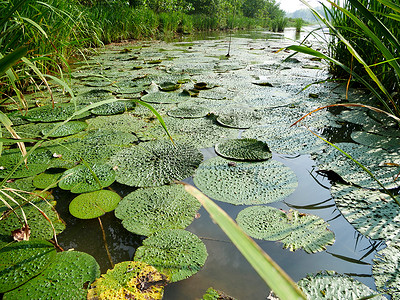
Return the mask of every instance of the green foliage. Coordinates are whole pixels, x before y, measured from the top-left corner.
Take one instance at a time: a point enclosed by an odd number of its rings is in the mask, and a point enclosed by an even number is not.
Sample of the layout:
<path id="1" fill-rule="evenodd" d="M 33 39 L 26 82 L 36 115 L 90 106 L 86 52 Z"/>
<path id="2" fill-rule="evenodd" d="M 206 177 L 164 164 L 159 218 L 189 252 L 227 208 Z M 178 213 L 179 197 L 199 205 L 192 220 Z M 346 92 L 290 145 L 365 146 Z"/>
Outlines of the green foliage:
<path id="1" fill-rule="evenodd" d="M 232 297 L 225 294 L 224 292 L 213 289 L 215 288 L 209 287 L 206 292 L 203 296 L 201 300 L 217 300 L 221 299 L 226 300 L 234 300 L 236 299 Z"/>
<path id="2" fill-rule="evenodd" d="M 30 109 L 24 118 L 32 122 L 48 122 L 61 121 L 65 120 L 73 115 L 78 109 L 72 104 L 57 104 L 55 107 L 48 105 Z M 88 112 L 86 112 L 73 118 L 76 119 L 82 118 L 91 114 Z"/>
<path id="3" fill-rule="evenodd" d="M 57 186 L 57 182 L 62 176 L 63 172 L 58 169 L 49 169 L 44 172 L 37 175 L 33 178 L 33 184 L 36 188 L 41 189 L 53 188 Z M 22 190 L 26 191 L 26 188 Z"/>
<path id="4" fill-rule="evenodd" d="M 197 211 L 200 207 L 199 202 L 192 196 L 185 191 L 183 185 L 170 185 L 152 188 L 139 189 L 125 196 L 116 209 L 115 212 L 116 217 L 122 220 L 123 226 L 129 231 L 138 234 L 148 236 L 155 232 L 165 229 L 185 229 L 193 220 Z"/>
<path id="5" fill-rule="evenodd" d="M 171 279 L 171 282 L 176 282 L 187 278 L 198 272 L 205 263 L 208 254 L 204 243 L 195 235 L 191 232 L 179 229 L 175 229 L 171 230 L 163 230 L 155 233 L 143 241 L 143 245 L 136 249 L 134 260 L 145 262 L 153 266 L 161 272 L 169 275 Z"/>
<path id="6" fill-rule="evenodd" d="M 53 245 L 47 241 L 39 240 L 27 241 L 15 242 L 0 249 L 0 258 L 1 262 L 0 269 L 0 292 L 3 293 L 13 289 L 23 284 L 40 273 L 55 259 L 56 251 Z"/>
<path id="7" fill-rule="evenodd" d="M 23 285 L 5 294 L 3 299 L 75 299 L 86 299 L 86 296 L 89 284 L 93 282 L 96 278 L 100 276 L 100 267 L 94 258 L 90 255 L 82 252 L 74 251 L 65 251 L 57 254 L 48 267 L 40 274 Z"/>
<path id="8" fill-rule="evenodd" d="M 229 159 L 251 161 L 260 161 L 269 159 L 273 156 L 268 146 L 265 142 L 259 141 L 255 139 L 231 139 L 219 143 L 215 145 L 215 150 L 217 154 L 224 157 Z"/>
<path id="9" fill-rule="evenodd" d="M 96 218 L 103 215 L 107 212 L 109 212 L 115 209 L 120 201 L 120 196 L 114 192 L 107 190 L 99 190 L 101 191 L 96 191 L 82 194 L 74 198 L 71 202 L 69 206 L 69 210 L 72 215 L 78 218 L 83 219 L 89 219 Z"/>
<path id="10" fill-rule="evenodd" d="M 80 121 L 70 121 L 63 124 L 53 131 L 52 131 L 54 126 L 55 127 L 61 123 L 53 123 L 53 126 L 47 128 L 42 130 L 42 134 L 44 135 L 48 135 L 50 137 L 61 137 L 71 135 L 77 133 L 86 129 L 88 125 L 84 122 Z"/>
<path id="11" fill-rule="evenodd" d="M 93 283 L 86 298 L 90 300 L 99 299 L 121 299 L 125 298 L 155 300 L 162 299 L 165 285 L 169 283 L 168 277 L 153 267 L 143 262 L 130 261 L 127 261 L 116 264 L 112 270 L 109 270 Z"/>

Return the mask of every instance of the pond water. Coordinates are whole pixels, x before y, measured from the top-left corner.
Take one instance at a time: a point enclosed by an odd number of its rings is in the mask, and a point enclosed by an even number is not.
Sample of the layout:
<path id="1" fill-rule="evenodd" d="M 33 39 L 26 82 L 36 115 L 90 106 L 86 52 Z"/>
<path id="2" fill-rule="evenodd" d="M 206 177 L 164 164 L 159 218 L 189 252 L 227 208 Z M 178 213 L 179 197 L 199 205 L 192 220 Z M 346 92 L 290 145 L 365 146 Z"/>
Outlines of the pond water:
<path id="1" fill-rule="evenodd" d="M 99 50 L 100 55 L 89 59 L 88 64 L 82 63 L 75 74 L 101 72 L 119 80 L 120 86 L 124 86 L 124 77 L 128 78 L 133 76 L 132 66 L 139 65 L 144 68 L 139 70 L 136 77 L 151 71 L 143 61 L 162 59 L 154 76 L 159 82 L 168 81 L 179 70 L 183 74 L 188 74 L 190 79 L 219 85 L 217 93 L 209 93 L 214 110 L 218 113 L 232 106 L 244 105 L 247 109 L 256 108 L 262 112 L 262 121 L 274 124 L 290 124 L 306 113 L 320 106 L 332 104 L 345 98 L 345 88 L 326 82 L 301 90 L 309 84 L 326 79 L 328 75 L 324 65 L 298 54 L 295 61 L 281 62 L 291 54 L 278 50 L 293 43 L 290 39 L 297 39 L 294 30 L 290 29 L 284 35 L 261 31 L 233 33 L 229 59 L 225 59 L 230 39 L 229 35 L 209 33 L 193 37 L 184 37 L 180 42 L 136 42 L 132 44 L 111 45 Z M 335 243 L 322 252 L 309 254 L 302 250 L 292 252 L 281 247 L 283 243 L 255 240 L 296 282 L 310 273 L 315 273 L 321 270 L 333 270 L 343 274 L 348 274 L 372 288 L 376 288 L 371 273 L 371 265 L 376 251 L 383 248 L 385 244 L 364 237 L 350 225 L 337 209 L 329 191 L 330 180 L 318 172 L 315 162 L 309 154 L 282 154 L 274 152 L 273 159 L 282 163 L 294 171 L 298 180 L 298 188 L 283 201 L 267 205 L 285 210 L 294 209 L 319 216 L 329 223 L 329 229 L 335 233 Z M 205 210 L 201 208 L 199 215 L 187 229 L 200 237 L 207 247 L 208 258 L 202 270 L 188 279 L 168 285 L 165 290 L 164 300 L 200 299 L 207 289 L 212 286 L 238 299 L 266 299 L 270 290 L 211 218 Z M 72 248 L 92 254 L 101 266 L 102 273 L 111 268 L 105 249 L 101 231 L 97 220 L 78 220 L 68 213 L 68 204 L 75 195 L 55 188 L 53 193 L 57 201 L 56 209 L 67 224 L 67 229 L 57 237 L 64 250 Z M 132 259 L 136 248 L 140 246 L 144 237 L 133 234 L 124 229 L 119 220 L 110 212 L 101 217 L 105 231 L 108 246 L 114 263 Z M 320 112 L 310 119 L 312 128 L 319 133 L 327 133 L 332 141 L 348 141 L 350 129 L 338 121 L 336 113 Z M 238 213 L 247 206 L 217 202 L 234 220 Z M 123 197 L 135 189 L 116 183 L 110 187 Z M 201 148 L 205 160 L 217 155 L 212 147 Z M 365 95 L 362 91 L 352 90 L 349 95 L 354 102 Z M 126 54 L 131 56 L 133 61 L 122 60 L 120 51 L 126 48 L 133 51 Z M 164 116 L 169 107 L 154 105 Z M 269 82 L 272 87 L 254 85 L 255 81 Z M 272 99 L 273 105 L 263 106 L 262 98 Z M 246 135 L 246 130 L 237 130 L 237 137 Z M 297 112 L 289 113 L 284 112 L 295 108 Z M 192 177 L 185 182 L 193 183 Z"/>

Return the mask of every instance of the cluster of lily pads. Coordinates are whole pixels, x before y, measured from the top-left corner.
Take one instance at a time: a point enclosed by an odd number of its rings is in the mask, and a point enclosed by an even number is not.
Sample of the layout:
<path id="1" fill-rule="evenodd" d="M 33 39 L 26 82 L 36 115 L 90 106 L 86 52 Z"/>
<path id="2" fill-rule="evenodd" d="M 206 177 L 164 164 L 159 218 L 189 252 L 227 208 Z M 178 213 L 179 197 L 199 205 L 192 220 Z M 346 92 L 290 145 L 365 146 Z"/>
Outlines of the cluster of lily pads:
<path id="1" fill-rule="evenodd" d="M 57 298 L 78 293 L 76 298 L 84 298 L 89 288 L 88 299 L 117 299 L 121 296 L 144 299 L 161 299 L 165 285 L 188 278 L 200 270 L 207 259 L 207 249 L 200 238 L 185 229 L 194 219 L 201 205 L 176 182 L 193 176 L 194 182 L 205 194 L 218 201 L 248 206 L 237 215 L 237 222 L 249 236 L 259 239 L 282 242 L 285 248 L 313 253 L 325 250 L 335 239 L 326 222 L 319 217 L 294 210 L 284 211 L 265 205 L 286 199 L 297 187 L 297 177 L 291 169 L 274 159 L 272 153 L 288 155 L 311 154 L 321 169 L 334 171 L 352 185 L 332 185 L 332 194 L 340 211 L 358 231 L 373 239 L 385 239 L 394 243 L 378 254 L 373 268 L 378 290 L 398 299 L 399 275 L 394 271 L 399 250 L 397 243 L 400 233 L 397 223 L 400 215 L 399 206 L 387 194 L 377 191 L 378 185 L 339 151 L 329 147 L 304 127 L 289 127 L 292 123 L 317 106 L 330 104 L 339 98 L 295 96 L 300 87 L 293 84 L 293 78 L 287 78 L 287 84 L 275 81 L 270 69 L 299 68 L 293 62 L 284 62 L 279 67 L 264 62 L 257 54 L 227 60 L 205 56 L 200 43 L 182 52 L 182 47 L 172 47 L 167 51 L 157 47 L 122 50 L 114 47 L 89 60 L 72 73 L 75 98 L 66 97 L 61 91 L 54 93 L 55 104 L 45 92 L 38 92 L 26 97 L 29 112 L 21 113 L 14 104 L 5 103 L 16 132 L 22 137 L 41 141 L 41 146 L 33 149 L 25 165 L 19 149 L 11 146 L 2 152 L 0 159 L 0 178 L 12 178 L 5 186 L 10 196 L 0 208 L 0 256 L 7 262 L 0 268 L 1 290 L 5 299 L 22 299 L 30 289 L 42 297 Z M 99 267 L 90 255 L 75 251 L 56 252 L 52 244 L 45 242 L 64 230 L 66 226 L 55 211 L 49 194 L 38 190 L 58 187 L 76 194 L 69 205 L 69 212 L 78 219 L 93 219 L 112 211 L 128 231 L 146 237 L 131 261 L 120 263 L 100 277 Z M 387 189 L 398 188 L 398 182 L 393 179 L 399 171 L 397 124 L 375 115 L 367 116 L 376 122 L 351 137 L 358 143 L 344 143 L 339 146 L 373 171 Z M 299 284 L 312 300 L 324 291 L 334 299 L 343 299 L 349 294 L 361 297 L 374 293 L 364 285 L 346 276 L 325 272 L 302 279 Z M 352 118 L 366 119 L 365 112 L 354 114 L 344 111 L 338 116 L 329 112 L 319 113 L 303 122 L 313 130 L 340 126 L 342 121 L 357 123 Z M 13 231 L 20 230 L 24 219 L 29 223 L 31 241 L 12 242 Z M 136 189 L 123 198 L 109 188 L 115 182 Z M 138 100 L 150 104 L 161 116 L 170 136 L 165 133 L 165 128 L 147 107 L 137 105 Z M 215 147 L 216 157 L 203 161 L 202 148 Z M 217 299 L 224 293 L 209 289 L 202 299 Z M 52 289 L 42 289 L 45 284 L 51 285 Z M 31 193 L 22 197 L 20 190 Z M 78 270 L 91 269 L 83 275 Z M 253 61 L 252 69 L 247 67 L 249 61 Z M 335 286 L 344 286 L 339 292 Z"/>

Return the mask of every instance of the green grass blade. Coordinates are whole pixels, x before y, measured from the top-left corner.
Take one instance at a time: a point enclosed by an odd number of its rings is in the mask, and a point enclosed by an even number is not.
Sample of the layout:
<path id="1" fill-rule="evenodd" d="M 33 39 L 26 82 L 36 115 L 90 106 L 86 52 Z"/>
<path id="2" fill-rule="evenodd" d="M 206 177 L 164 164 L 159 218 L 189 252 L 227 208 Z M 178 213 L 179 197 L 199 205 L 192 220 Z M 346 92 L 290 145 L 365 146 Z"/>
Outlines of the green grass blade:
<path id="1" fill-rule="evenodd" d="M 21 47 L 17 49 L 6 55 L 0 59 L 0 76 L 4 74 L 9 69 L 26 55 L 28 50 L 27 47 Z"/>
<path id="2" fill-rule="evenodd" d="M 48 38 L 48 35 L 47 34 L 42 27 L 33 20 L 32 19 L 20 16 L 20 18 L 26 22 L 27 22 L 34 26 L 38 31 L 42 33 L 45 38 Z"/>
<path id="3" fill-rule="evenodd" d="M 388 0 L 376 0 L 379 2 L 389 7 L 393 10 L 399 13 L 400 13 L 400 5 L 396 4 L 395 3 Z"/>
<path id="4" fill-rule="evenodd" d="M 289 300 L 306 299 L 306 297 L 289 276 L 246 234 L 243 231 L 220 207 L 196 188 L 184 183 L 186 191 L 198 199 L 198 200 L 208 212 L 212 218 L 221 228 L 227 235 L 242 254 L 248 261 L 261 277 L 281 300 Z"/>

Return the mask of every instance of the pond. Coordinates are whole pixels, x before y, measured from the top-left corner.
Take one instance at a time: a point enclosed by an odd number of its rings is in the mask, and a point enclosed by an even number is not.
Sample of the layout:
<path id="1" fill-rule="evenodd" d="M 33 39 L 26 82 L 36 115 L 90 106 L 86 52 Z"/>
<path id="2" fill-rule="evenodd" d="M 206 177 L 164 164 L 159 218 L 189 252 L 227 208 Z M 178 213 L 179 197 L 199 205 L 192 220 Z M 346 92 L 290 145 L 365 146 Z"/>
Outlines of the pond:
<path id="1" fill-rule="evenodd" d="M 293 43 L 294 31 L 290 29 L 284 35 L 265 32 L 236 32 L 232 35 L 209 33 L 172 42 L 147 41 L 109 45 L 98 50 L 99 54 L 74 65 L 73 88 L 78 97 L 90 93 L 111 93 L 120 98 L 141 99 L 149 103 L 161 114 L 175 142 L 190 142 L 202 152 L 205 162 L 218 156 L 212 146 L 227 139 L 254 138 L 266 142 L 272 151 L 272 160 L 283 167 L 288 167 L 291 173 L 278 176 L 292 176 L 297 183 L 288 183 L 294 187 L 282 200 L 257 203 L 288 211 L 293 208 L 301 213 L 316 215 L 326 221 L 336 240 L 321 246 L 327 250 L 311 254 L 302 249 L 294 251 L 283 249 L 282 242 L 254 239 L 296 282 L 311 273 L 327 270 L 349 275 L 376 291 L 371 265 L 377 251 L 385 248 L 384 242 L 364 236 L 346 220 L 336 206 L 330 191 L 333 177 L 319 171 L 322 164 L 316 161 L 322 153 L 330 153 L 329 147 L 310 132 L 306 127 L 332 141 L 343 143 L 352 142 L 352 131 L 361 132 L 362 125 L 354 116 L 365 111 L 354 113 L 349 118 L 348 109 L 334 109 L 318 111 L 294 128 L 289 125 L 316 108 L 345 100 L 346 89 L 341 85 L 326 81 L 328 75 L 325 64 L 304 55 L 297 55 L 286 60 L 291 53 L 280 49 Z M 202 207 L 187 230 L 198 236 L 207 248 L 208 258 L 199 272 L 189 278 L 166 286 L 164 296 L 166 300 L 200 299 L 210 286 L 238 299 L 266 299 L 270 290 Z M 103 274 L 111 268 L 98 219 L 84 220 L 73 217 L 69 211 L 69 203 L 77 195 L 54 187 L 53 194 L 57 202 L 56 209 L 67 225 L 58 238 L 61 247 L 85 252 L 95 256 Z M 113 263 L 132 260 L 136 250 L 146 237 L 127 231 L 113 212 L 107 212 L 101 219 L 107 243 Z M 139 106 L 128 112 L 138 123 L 132 130 L 137 138 L 136 144 L 166 138 L 166 134 L 152 113 L 147 108 Z M 114 114 L 112 121 L 104 116 L 84 117 L 90 128 L 111 129 L 117 122 Z M 244 208 L 254 206 L 238 202 L 237 205 L 214 199 L 234 220 Z M 203 107 L 207 113 L 201 119 L 177 117 L 172 115 L 193 110 L 193 107 Z M 125 184 L 117 176 L 117 182 L 109 188 L 124 197 L 136 189 Z M 367 98 L 365 91 L 349 89 L 349 99 L 353 102 Z M 196 175 L 185 179 L 189 184 L 200 183 L 200 171 Z M 161 88 L 169 89 L 171 84 L 179 81 L 180 85 L 178 91 L 166 92 Z M 209 89 L 193 90 L 194 83 L 204 83 Z M 325 47 L 315 39 L 310 39 L 314 47 Z M 200 189 L 213 189 L 209 183 L 202 183 Z M 240 182 L 236 182 L 229 189 L 239 188 Z M 64 102 L 62 93 L 55 93 Z M 368 118 L 362 115 L 358 120 Z M 362 176 L 355 172 L 353 176 Z M 182 96 L 183 100 L 175 100 Z"/>

